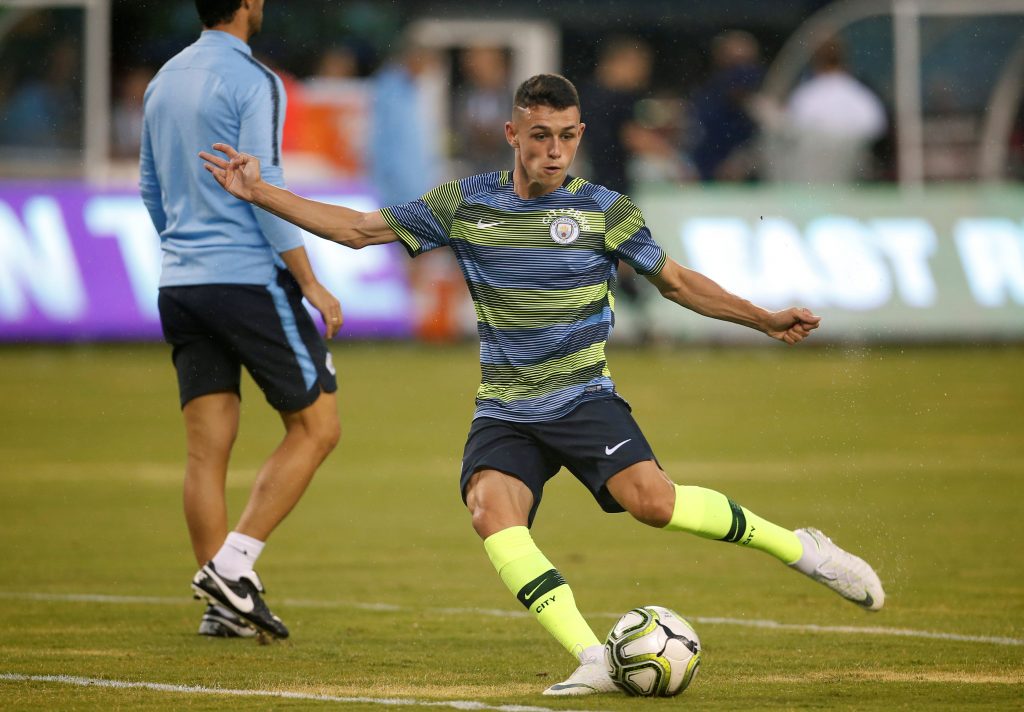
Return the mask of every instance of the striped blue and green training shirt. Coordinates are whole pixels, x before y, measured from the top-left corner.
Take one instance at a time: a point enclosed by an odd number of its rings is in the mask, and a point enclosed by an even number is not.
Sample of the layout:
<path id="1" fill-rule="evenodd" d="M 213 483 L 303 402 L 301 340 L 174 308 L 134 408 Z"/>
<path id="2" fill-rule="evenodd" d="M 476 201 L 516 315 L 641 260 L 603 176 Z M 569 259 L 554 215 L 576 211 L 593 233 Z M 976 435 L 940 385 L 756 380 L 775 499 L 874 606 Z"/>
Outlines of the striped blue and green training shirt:
<path id="1" fill-rule="evenodd" d="M 452 247 L 474 302 L 480 339 L 481 383 L 477 393 L 475 416 L 522 422 L 553 420 L 569 413 L 585 400 L 616 396 L 604 352 L 614 322 L 612 287 L 619 258 L 642 274 L 659 274 L 667 258 L 664 250 L 654 242 L 638 208 L 626 196 L 572 176 L 558 189 L 539 198 L 523 199 L 515 194 L 510 171 L 484 174 L 442 184 L 414 202 L 382 209 L 383 216 L 412 256 L 443 246 Z"/>

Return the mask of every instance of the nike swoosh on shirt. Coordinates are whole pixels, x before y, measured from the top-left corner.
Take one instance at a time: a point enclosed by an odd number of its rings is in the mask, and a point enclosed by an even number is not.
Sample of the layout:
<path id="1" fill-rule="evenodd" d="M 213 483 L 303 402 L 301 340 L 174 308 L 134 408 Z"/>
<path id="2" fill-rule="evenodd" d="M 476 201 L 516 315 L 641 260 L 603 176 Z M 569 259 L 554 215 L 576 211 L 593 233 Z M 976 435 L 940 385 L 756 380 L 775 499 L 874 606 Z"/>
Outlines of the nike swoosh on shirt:
<path id="1" fill-rule="evenodd" d="M 240 597 L 231 590 L 216 573 L 207 570 L 207 574 L 232 606 L 241 613 L 250 613 L 254 608 L 254 604 L 251 595 L 247 593 L 244 599 Z"/>
<path id="2" fill-rule="evenodd" d="M 605 455 L 612 455 L 621 447 L 633 439 L 628 439 L 619 443 L 613 447 L 605 446 Z"/>
<path id="3" fill-rule="evenodd" d="M 477 229 L 485 229 L 493 227 L 502 224 L 502 221 L 495 222 L 491 223 L 486 223 L 480 218 L 477 223 Z"/>

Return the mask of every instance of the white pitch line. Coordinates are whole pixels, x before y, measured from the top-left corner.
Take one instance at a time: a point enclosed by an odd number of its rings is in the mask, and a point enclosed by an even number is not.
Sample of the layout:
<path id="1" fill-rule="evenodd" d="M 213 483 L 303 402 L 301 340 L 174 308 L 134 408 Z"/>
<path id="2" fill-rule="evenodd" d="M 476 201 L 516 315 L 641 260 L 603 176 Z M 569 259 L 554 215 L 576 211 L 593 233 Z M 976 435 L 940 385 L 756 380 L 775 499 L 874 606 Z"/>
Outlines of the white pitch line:
<path id="1" fill-rule="evenodd" d="M 961 642 L 972 642 L 1011 646 L 1024 646 L 1024 639 L 960 634 L 876 626 L 829 626 L 813 624 L 790 624 L 767 620 L 753 619 L 749 620 L 713 617 L 686 617 L 696 623 L 707 624 L 718 624 L 817 633 L 861 634 L 946 640 Z"/>
<path id="2" fill-rule="evenodd" d="M 967 642 L 1006 646 L 1024 646 L 1024 639 L 1008 637 L 975 635 L 878 626 L 835 626 L 812 624 L 786 623 L 763 619 L 742 619 L 722 617 L 685 616 L 694 623 L 710 625 L 726 625 L 794 632 L 873 635 Z M 281 599 L 281 605 L 303 608 L 352 608 L 362 610 L 401 612 L 418 612 L 448 615 L 470 615 L 507 618 L 523 618 L 531 616 L 528 612 L 504 609 L 439 607 L 429 608 L 416 608 L 391 604 L 300 599 Z M 66 602 L 85 602 L 123 604 L 184 605 L 188 599 L 171 597 L 127 596 L 96 594 L 68 594 L 21 592 L 0 592 L 0 599 Z M 615 619 L 622 614 L 612 613 L 591 613 L 596 617 Z"/>
<path id="3" fill-rule="evenodd" d="M 29 675 L 13 673 L 0 673 L 0 681 L 57 683 L 82 687 L 97 687 L 119 689 L 141 689 L 162 692 L 240 697 L 262 697 L 352 704 L 356 703 L 389 706 L 444 707 L 462 710 L 486 710 L 500 712 L 588 712 L 585 710 L 557 710 L 545 707 L 521 705 L 491 705 L 477 701 L 457 700 L 427 700 L 412 698 L 379 698 L 360 696 L 340 696 L 286 691 L 231 689 L 199 686 L 116 680 L 65 675 Z"/>

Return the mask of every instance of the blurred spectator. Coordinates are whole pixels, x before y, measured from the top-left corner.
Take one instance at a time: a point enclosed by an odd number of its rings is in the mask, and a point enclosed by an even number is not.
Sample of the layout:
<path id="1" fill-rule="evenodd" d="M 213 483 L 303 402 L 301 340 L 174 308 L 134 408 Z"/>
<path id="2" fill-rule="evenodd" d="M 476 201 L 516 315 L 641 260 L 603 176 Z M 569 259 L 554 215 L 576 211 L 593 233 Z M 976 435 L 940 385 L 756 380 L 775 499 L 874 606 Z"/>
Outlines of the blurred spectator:
<path id="1" fill-rule="evenodd" d="M 373 183 L 383 205 L 399 204 L 415 199 L 438 183 L 440 178 L 440 158 L 438 154 L 438 138 L 442 135 L 423 83 L 430 72 L 436 72 L 439 64 L 437 56 L 432 49 L 410 44 L 402 50 L 396 59 L 386 64 L 374 75 L 369 150 L 369 164 Z"/>
<path id="2" fill-rule="evenodd" d="M 488 172 L 504 167 L 511 167 L 512 155 L 502 128 L 511 110 L 512 94 L 509 85 L 508 61 L 505 50 L 499 47 L 477 46 L 463 50 L 459 56 L 459 67 L 466 83 L 455 91 L 453 119 L 453 156 L 460 166 L 456 173 L 470 175 Z"/>
<path id="3" fill-rule="evenodd" d="M 621 193 L 631 193 L 631 180 L 638 174 L 659 178 L 676 173 L 674 167 L 666 167 L 664 161 L 667 156 L 672 162 L 677 152 L 659 131 L 658 126 L 665 117 L 657 113 L 653 102 L 647 98 L 653 65 L 653 51 L 641 38 L 622 36 L 613 38 L 602 47 L 593 77 L 580 90 L 584 123 L 588 124 L 583 142 L 590 164 L 588 180 Z M 648 306 L 653 289 L 624 262 L 619 262 L 614 294 L 633 317 L 635 341 L 647 342 L 651 335 L 651 319 Z"/>
<path id="4" fill-rule="evenodd" d="M 756 175 L 754 161 L 751 154 L 756 127 L 751 115 L 753 103 L 760 88 L 764 75 L 758 42 L 752 35 L 744 31 L 732 30 L 714 37 L 712 48 L 712 73 L 707 82 L 695 92 L 692 102 L 695 126 L 698 133 L 693 152 L 693 159 L 701 180 L 746 180 Z"/>
<path id="5" fill-rule="evenodd" d="M 350 47 L 344 46 L 334 46 L 326 50 L 320 57 L 315 74 L 316 78 L 331 79 L 346 79 L 358 76 L 359 70 L 359 63 L 356 51 Z"/>
<path id="6" fill-rule="evenodd" d="M 688 146 L 684 146 L 689 120 L 688 105 L 676 95 L 662 95 L 640 100 L 634 109 L 635 120 L 625 128 L 625 142 L 631 153 L 627 167 L 627 175 L 630 184 L 645 182 L 677 182 L 691 181 L 696 178 L 696 172 L 689 160 Z"/>
<path id="7" fill-rule="evenodd" d="M 823 43 L 812 56 L 813 76 L 793 92 L 785 112 L 781 135 L 777 137 L 773 160 L 769 161 L 772 176 L 787 181 L 833 183 L 850 181 L 870 175 L 870 144 L 881 137 L 886 130 L 887 122 L 885 110 L 879 98 L 847 72 L 844 63 L 844 50 L 839 38 L 831 38 Z"/>
<path id="8" fill-rule="evenodd" d="M 580 88 L 583 120 L 587 125 L 583 146 L 590 163 L 588 180 L 619 192 L 629 193 L 627 168 L 633 148 L 645 138 L 635 119 L 636 106 L 648 89 L 654 56 L 649 46 L 639 38 L 617 37 L 607 42 L 601 51 L 593 77 Z"/>
<path id="9" fill-rule="evenodd" d="M 143 99 L 146 88 L 153 77 L 153 72 L 149 67 L 139 66 L 128 69 L 115 82 L 114 88 L 116 95 L 111 114 L 111 153 L 114 158 L 137 160 L 139 155 L 142 125 L 144 116 L 143 107 Z"/>
<path id="10" fill-rule="evenodd" d="M 428 83 L 440 68 L 439 58 L 434 50 L 416 45 L 407 45 L 395 59 L 382 67 L 374 77 L 370 135 L 369 167 L 376 192 L 383 205 L 393 205 L 415 200 L 438 183 L 442 173 L 438 139 L 444 135 L 430 101 Z M 419 340 L 442 342 L 456 340 L 475 327 L 475 318 L 464 317 L 466 304 L 471 306 L 468 292 L 453 254 L 446 250 L 434 250 L 409 263 L 410 285 L 414 293 L 413 330 Z"/>
<path id="11" fill-rule="evenodd" d="M 1018 110 L 1017 117 L 1009 140 L 1008 163 L 1006 177 L 1012 180 L 1020 181 L 1024 181 L 1024 102 Z"/>
<path id="12" fill-rule="evenodd" d="M 49 55 L 42 58 L 43 70 L 39 78 L 29 80 L 14 89 L 0 116 L 0 142 L 14 146 L 75 149 L 81 146 L 81 121 L 79 99 L 79 47 L 73 40 L 67 39 L 56 44 Z"/>

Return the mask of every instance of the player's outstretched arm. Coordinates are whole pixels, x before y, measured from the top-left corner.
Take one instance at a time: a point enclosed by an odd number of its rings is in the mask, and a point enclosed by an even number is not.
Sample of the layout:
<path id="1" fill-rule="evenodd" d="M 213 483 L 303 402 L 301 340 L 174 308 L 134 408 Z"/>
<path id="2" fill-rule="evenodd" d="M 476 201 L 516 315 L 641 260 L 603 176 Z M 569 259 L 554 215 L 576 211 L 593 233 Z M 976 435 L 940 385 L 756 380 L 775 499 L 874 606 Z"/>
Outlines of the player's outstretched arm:
<path id="1" fill-rule="evenodd" d="M 795 307 L 775 312 L 768 311 L 726 290 L 706 276 L 682 266 L 668 257 L 660 274 L 648 276 L 649 281 L 658 288 L 663 297 L 705 316 L 737 323 L 759 330 L 772 337 L 790 344 L 795 344 L 807 337 L 820 324 L 820 317 L 816 316 L 807 309 Z"/>
<path id="2" fill-rule="evenodd" d="M 379 211 L 367 213 L 307 199 L 263 181 L 260 174 L 259 160 L 254 156 L 236 151 L 231 145 L 216 142 L 211 148 L 225 155 L 226 159 L 205 151 L 199 153 L 205 167 L 227 192 L 278 216 L 319 237 L 356 249 L 369 245 L 389 243 L 398 239 Z"/>

